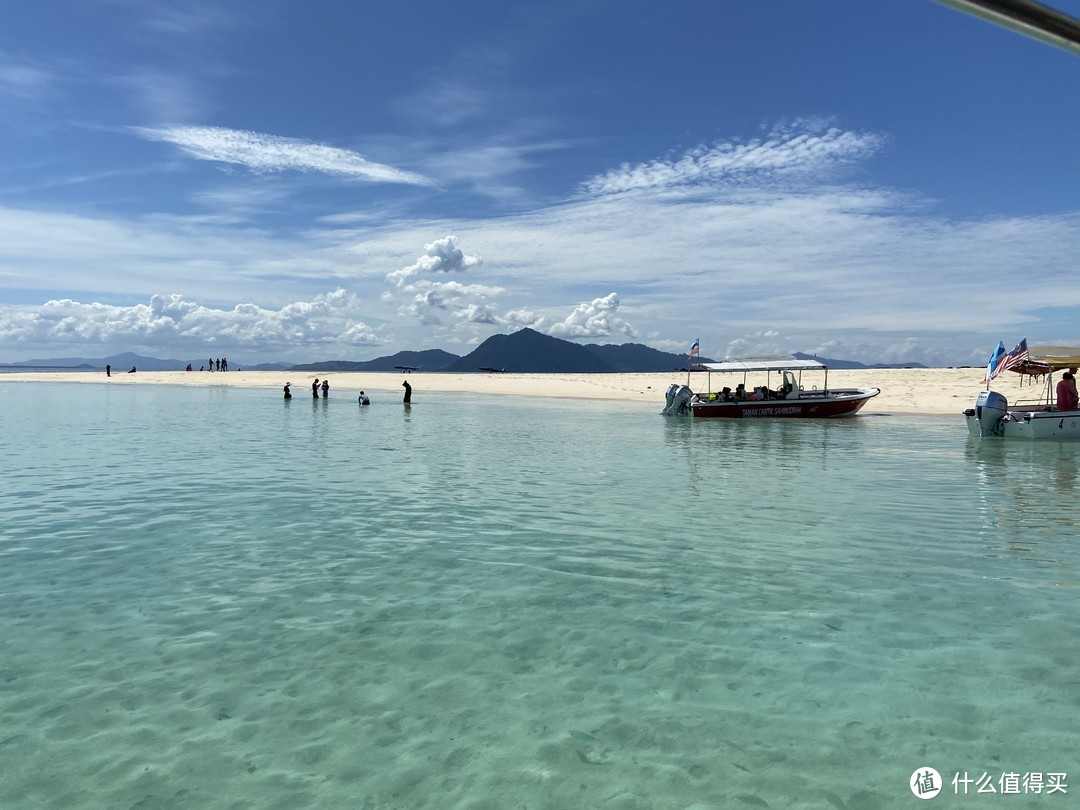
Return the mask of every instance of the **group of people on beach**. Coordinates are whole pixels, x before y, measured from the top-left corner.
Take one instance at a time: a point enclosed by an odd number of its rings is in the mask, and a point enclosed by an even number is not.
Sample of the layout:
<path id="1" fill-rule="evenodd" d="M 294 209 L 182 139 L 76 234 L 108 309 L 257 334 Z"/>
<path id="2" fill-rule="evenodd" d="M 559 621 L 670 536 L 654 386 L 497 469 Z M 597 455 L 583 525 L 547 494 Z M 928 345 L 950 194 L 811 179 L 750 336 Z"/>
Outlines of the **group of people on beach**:
<path id="1" fill-rule="evenodd" d="M 321 384 L 319 378 L 315 378 L 311 387 L 312 393 L 312 397 L 316 400 L 320 398 L 320 391 L 322 399 L 328 399 L 330 385 L 328 379 L 323 379 Z M 402 385 L 405 390 L 403 400 L 404 404 L 411 404 L 411 399 L 412 387 L 408 381 L 403 381 Z M 362 389 L 359 393 L 358 401 L 360 405 L 370 405 L 370 399 Z M 292 399 L 291 387 L 291 382 L 284 383 L 284 399 L 288 400 Z"/>

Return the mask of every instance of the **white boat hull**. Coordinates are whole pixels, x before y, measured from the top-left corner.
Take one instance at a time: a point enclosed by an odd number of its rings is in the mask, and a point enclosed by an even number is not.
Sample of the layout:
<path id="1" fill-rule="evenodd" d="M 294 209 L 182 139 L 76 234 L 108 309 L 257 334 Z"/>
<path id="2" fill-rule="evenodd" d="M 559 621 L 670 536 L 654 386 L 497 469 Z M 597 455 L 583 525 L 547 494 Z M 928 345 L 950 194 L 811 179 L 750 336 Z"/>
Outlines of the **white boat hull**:
<path id="1" fill-rule="evenodd" d="M 1035 440 L 1080 441 L 1080 411 L 1055 411 L 1046 406 L 1018 406 L 1008 407 L 1005 398 L 995 392 L 983 392 L 979 397 L 975 408 L 967 409 L 964 414 L 970 435 L 978 437 L 994 437 Z"/>

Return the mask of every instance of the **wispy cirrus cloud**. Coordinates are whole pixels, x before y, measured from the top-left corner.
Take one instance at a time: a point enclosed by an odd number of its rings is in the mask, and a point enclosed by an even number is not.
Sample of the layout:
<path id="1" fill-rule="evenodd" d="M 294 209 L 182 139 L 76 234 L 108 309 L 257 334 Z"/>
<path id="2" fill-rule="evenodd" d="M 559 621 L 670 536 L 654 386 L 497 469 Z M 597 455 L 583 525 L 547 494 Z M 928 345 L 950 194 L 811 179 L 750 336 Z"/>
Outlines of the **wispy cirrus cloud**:
<path id="1" fill-rule="evenodd" d="M 17 60 L 0 50 L 0 96 L 11 96 L 21 98 L 33 98 L 54 83 L 55 77 L 53 73 L 30 63 Z"/>
<path id="2" fill-rule="evenodd" d="M 143 69 L 130 71 L 113 79 L 112 83 L 125 92 L 133 108 L 143 119 L 157 122 L 196 119 L 205 114 L 207 107 L 205 95 L 195 77 L 175 74 L 164 71 Z"/>
<path id="3" fill-rule="evenodd" d="M 433 81 L 431 85 L 400 100 L 395 105 L 398 113 L 406 116 L 413 120 L 440 127 L 455 126 L 468 119 L 487 114 L 490 103 L 489 94 L 475 84 L 441 78 Z"/>
<path id="4" fill-rule="evenodd" d="M 284 137 L 249 131 L 214 127 L 178 126 L 164 128 L 134 127 L 133 132 L 147 140 L 171 143 L 196 159 L 241 165 L 255 172 L 299 171 L 320 173 L 373 182 L 431 186 L 433 181 L 422 175 L 371 161 L 350 150 Z"/>
<path id="5" fill-rule="evenodd" d="M 764 138 L 741 141 L 728 141 L 694 147 L 677 156 L 636 164 L 624 163 L 618 168 L 589 179 L 581 187 L 587 194 L 602 195 L 730 182 L 751 175 L 760 179 L 770 175 L 814 175 L 869 157 L 882 147 L 884 139 L 878 134 L 845 130 L 816 122 L 799 121 L 789 125 L 776 127 Z"/>
<path id="6" fill-rule="evenodd" d="M 126 36 L 141 35 L 143 31 L 152 31 L 175 37 L 204 37 L 215 31 L 234 27 L 244 20 L 242 16 L 211 2 L 199 0 L 178 4 L 156 0 L 110 0 L 109 5 L 119 7 L 129 25 L 122 33 Z"/>

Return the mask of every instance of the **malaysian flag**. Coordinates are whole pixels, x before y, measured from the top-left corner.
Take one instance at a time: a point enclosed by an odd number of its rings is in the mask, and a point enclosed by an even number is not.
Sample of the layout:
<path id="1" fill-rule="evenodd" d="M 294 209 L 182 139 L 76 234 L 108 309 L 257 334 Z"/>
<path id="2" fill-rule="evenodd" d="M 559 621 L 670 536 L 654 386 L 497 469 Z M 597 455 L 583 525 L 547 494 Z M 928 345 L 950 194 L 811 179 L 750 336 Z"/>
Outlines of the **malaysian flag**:
<path id="1" fill-rule="evenodd" d="M 1000 364 L 998 372 L 1009 370 L 1014 368 L 1025 362 L 1029 358 L 1029 354 L 1025 336 L 1016 346 L 1012 351 L 1005 355 Z"/>

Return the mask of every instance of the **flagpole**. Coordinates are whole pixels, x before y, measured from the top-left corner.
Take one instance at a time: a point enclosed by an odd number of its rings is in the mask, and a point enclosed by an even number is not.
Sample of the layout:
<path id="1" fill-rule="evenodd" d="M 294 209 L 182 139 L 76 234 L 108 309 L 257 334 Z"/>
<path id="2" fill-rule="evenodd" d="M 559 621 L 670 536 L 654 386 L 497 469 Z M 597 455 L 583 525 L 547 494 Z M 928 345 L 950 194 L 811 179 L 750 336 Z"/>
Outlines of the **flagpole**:
<path id="1" fill-rule="evenodd" d="M 687 371 L 688 378 L 687 379 L 687 389 L 693 390 L 690 384 L 692 370 L 693 358 L 699 354 L 699 339 L 695 339 L 688 356 Z"/>

